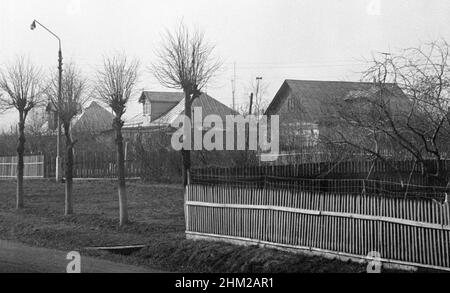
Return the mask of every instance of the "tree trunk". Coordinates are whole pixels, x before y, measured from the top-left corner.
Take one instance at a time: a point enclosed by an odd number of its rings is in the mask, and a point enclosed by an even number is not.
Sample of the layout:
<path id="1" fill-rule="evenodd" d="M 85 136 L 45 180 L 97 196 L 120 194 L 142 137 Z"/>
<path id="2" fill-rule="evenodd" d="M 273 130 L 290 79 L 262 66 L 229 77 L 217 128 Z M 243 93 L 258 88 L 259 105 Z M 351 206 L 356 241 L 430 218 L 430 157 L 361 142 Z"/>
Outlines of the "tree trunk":
<path id="1" fill-rule="evenodd" d="M 66 164 L 65 177 L 66 175 L 65 182 L 65 216 L 73 214 L 73 202 L 72 198 L 73 190 L 73 163 L 74 159 L 73 152 L 73 143 L 70 131 L 70 124 L 64 124 L 64 132 L 66 140 Z"/>
<path id="2" fill-rule="evenodd" d="M 182 150 L 183 166 L 183 186 L 186 187 L 189 181 L 190 172 L 191 164 L 191 155 L 190 150 L 187 150 L 183 148 Z M 191 110 L 192 106 L 190 94 L 187 92 L 185 92 L 185 116 L 186 116 L 192 121 L 191 117 L 192 112 Z"/>
<path id="3" fill-rule="evenodd" d="M 424 162 L 425 166 L 427 183 L 430 186 L 440 186 L 440 187 L 448 185 L 448 180 L 447 175 L 445 171 L 445 161 L 440 158 L 436 158 L 433 162 L 435 164 L 432 164 L 428 161 Z"/>
<path id="4" fill-rule="evenodd" d="M 24 176 L 24 162 L 25 140 L 26 142 L 24 129 L 25 129 L 25 120 L 22 113 L 20 113 L 19 128 L 19 134 L 17 150 L 17 179 L 16 202 L 16 209 L 20 209 L 24 207 L 24 188 L 23 184 Z"/>
<path id="5" fill-rule="evenodd" d="M 120 223 L 120 227 L 128 223 L 127 200 L 126 188 L 125 175 L 125 164 L 124 153 L 123 138 L 121 130 L 123 126 L 123 122 L 120 117 L 116 117 L 113 125 L 116 132 L 117 155 L 118 177 L 118 189 L 119 201 Z"/>

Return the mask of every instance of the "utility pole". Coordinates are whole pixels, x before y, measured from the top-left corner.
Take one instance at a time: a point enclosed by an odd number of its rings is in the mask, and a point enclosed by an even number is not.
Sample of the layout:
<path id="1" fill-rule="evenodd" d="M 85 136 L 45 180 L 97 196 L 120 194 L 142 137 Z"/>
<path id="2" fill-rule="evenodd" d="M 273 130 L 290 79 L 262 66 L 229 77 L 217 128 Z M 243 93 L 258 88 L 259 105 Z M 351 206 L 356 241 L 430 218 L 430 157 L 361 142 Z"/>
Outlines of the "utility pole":
<path id="1" fill-rule="evenodd" d="M 253 114 L 252 113 L 253 98 L 253 93 L 250 93 L 250 98 L 249 111 L 249 115 Z"/>
<path id="2" fill-rule="evenodd" d="M 245 150 L 248 151 L 249 149 L 249 143 L 250 127 L 250 123 L 247 123 L 245 129 L 245 144 L 246 142 Z M 252 91 L 250 94 L 250 95 L 249 114 L 248 112 L 249 118 L 249 122 L 251 119 L 250 115 L 252 115 L 253 95 L 254 95 Z"/>
<path id="3" fill-rule="evenodd" d="M 236 110 L 235 105 L 235 99 L 236 83 L 236 62 L 234 62 L 233 69 L 233 77 L 231 82 L 232 84 L 232 106 L 233 110 Z"/>
<path id="4" fill-rule="evenodd" d="M 258 100 L 259 96 L 259 92 L 260 82 L 262 79 L 262 77 L 256 77 L 257 86 L 256 87 L 255 104 L 258 108 L 257 110 L 258 112 L 260 111 L 259 107 L 260 105 L 260 101 Z M 259 118 L 259 113 L 257 113 L 257 114 Z"/>

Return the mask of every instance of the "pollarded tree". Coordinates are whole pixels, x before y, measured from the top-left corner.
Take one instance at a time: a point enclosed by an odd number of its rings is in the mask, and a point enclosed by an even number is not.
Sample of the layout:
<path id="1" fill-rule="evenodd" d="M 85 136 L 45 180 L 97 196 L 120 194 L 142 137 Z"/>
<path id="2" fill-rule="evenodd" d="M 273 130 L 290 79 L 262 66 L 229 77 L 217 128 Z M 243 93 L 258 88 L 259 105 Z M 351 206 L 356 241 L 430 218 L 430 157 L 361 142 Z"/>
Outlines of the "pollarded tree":
<path id="1" fill-rule="evenodd" d="M 87 82 L 82 76 L 80 71 L 72 64 L 68 64 L 63 71 L 61 86 L 61 98 L 58 100 L 58 77 L 56 76 L 53 78 L 47 91 L 47 95 L 54 110 L 58 115 L 64 130 L 66 148 L 65 193 L 65 215 L 69 215 L 73 213 L 72 195 L 73 187 L 73 172 L 74 156 L 73 152 L 76 141 L 72 138 L 71 129 L 72 122 L 75 117 L 81 113 L 82 107 L 87 100 L 85 93 L 87 86 Z"/>
<path id="2" fill-rule="evenodd" d="M 9 65 L 0 72 L 0 90 L 4 92 L 0 97 L 0 109 L 5 110 L 13 109 L 17 110 L 19 118 L 18 125 L 17 164 L 17 180 L 16 203 L 16 208 L 19 209 L 24 206 L 24 187 L 23 183 L 24 171 L 24 160 L 25 144 L 26 140 L 25 135 L 25 126 L 27 117 L 30 111 L 41 104 L 43 95 L 42 76 L 40 69 L 34 66 L 30 61 L 23 58 L 18 58 L 13 64 Z"/>
<path id="3" fill-rule="evenodd" d="M 185 109 L 184 113 L 187 118 L 191 120 L 192 112 L 192 105 L 195 99 L 201 95 L 201 91 L 214 75 L 220 67 L 221 63 L 212 55 L 214 47 L 206 42 L 203 33 L 199 31 L 190 31 L 185 24 L 181 23 L 174 32 L 167 31 L 163 39 L 161 48 L 157 52 L 157 61 L 152 65 L 151 70 L 158 81 L 164 86 L 170 88 L 183 90 L 185 98 Z M 187 184 L 191 163 L 190 150 L 182 148 L 183 164 L 183 175 L 184 185 Z M 187 127 L 184 127 L 185 137 L 190 137 L 188 131 Z"/>
<path id="4" fill-rule="evenodd" d="M 119 193 L 120 225 L 122 226 L 128 222 L 127 201 L 125 175 L 124 147 L 123 142 L 122 129 L 124 124 L 123 117 L 126 111 L 126 107 L 129 100 L 134 91 L 138 77 L 139 62 L 136 60 L 130 60 L 123 56 L 105 57 L 103 63 L 103 67 L 98 70 L 95 91 L 99 100 L 109 106 L 114 113 L 115 117 L 112 124 L 116 134 L 117 156 Z"/>

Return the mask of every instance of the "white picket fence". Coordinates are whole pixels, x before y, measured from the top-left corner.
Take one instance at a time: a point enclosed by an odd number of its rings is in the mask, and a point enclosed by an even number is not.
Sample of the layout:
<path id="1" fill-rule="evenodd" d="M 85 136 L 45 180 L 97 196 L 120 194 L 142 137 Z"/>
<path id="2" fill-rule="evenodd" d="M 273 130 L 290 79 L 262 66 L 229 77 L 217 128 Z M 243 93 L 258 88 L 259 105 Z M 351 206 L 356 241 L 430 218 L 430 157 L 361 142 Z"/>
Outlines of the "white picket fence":
<path id="1" fill-rule="evenodd" d="M 24 178 L 44 178 L 44 155 L 38 155 L 36 156 L 24 156 Z M 17 171 L 17 157 L 15 156 L 13 157 L 0 157 L 0 178 L 12 178 L 16 177 Z"/>
<path id="2" fill-rule="evenodd" d="M 290 188 L 270 187 L 264 188 L 256 188 L 220 185 L 190 185 L 186 188 L 185 199 L 186 233 L 189 238 L 221 239 L 249 243 L 268 245 L 275 247 L 306 250 L 329 254 L 370 259 L 366 257 L 373 252 L 379 253 L 382 261 L 396 264 L 418 266 L 437 269 L 450 270 L 450 211 L 448 203 L 440 203 L 433 200 L 416 198 L 410 199 L 375 196 L 304 192 Z"/>

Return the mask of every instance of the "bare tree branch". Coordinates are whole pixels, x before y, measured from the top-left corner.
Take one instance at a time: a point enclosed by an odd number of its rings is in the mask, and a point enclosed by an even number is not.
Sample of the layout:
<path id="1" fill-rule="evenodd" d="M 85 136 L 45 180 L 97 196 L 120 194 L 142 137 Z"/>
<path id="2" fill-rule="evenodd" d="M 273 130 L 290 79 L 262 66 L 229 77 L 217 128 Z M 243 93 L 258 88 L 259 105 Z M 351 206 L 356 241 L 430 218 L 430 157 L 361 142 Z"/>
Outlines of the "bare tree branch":
<path id="1" fill-rule="evenodd" d="M 150 69 L 153 73 L 155 77 L 163 86 L 174 89 L 179 89 L 183 90 L 185 97 L 185 115 L 191 119 L 191 107 L 194 100 L 200 96 L 203 89 L 221 66 L 221 62 L 216 58 L 213 57 L 214 46 L 207 43 L 204 38 L 204 34 L 198 30 L 190 31 L 185 24 L 181 23 L 174 32 L 166 31 L 161 48 L 156 52 L 157 58 L 156 62 L 151 65 Z M 183 149 L 183 170 L 184 184 L 187 184 L 188 173 L 190 168 L 190 151 Z M 185 131 L 190 131 L 186 128 Z"/>
<path id="2" fill-rule="evenodd" d="M 414 157 L 417 163 L 421 165 L 427 175 L 445 181 L 442 167 L 442 159 L 446 157 L 449 151 L 448 142 L 450 138 L 450 117 L 449 113 L 450 99 L 450 70 L 449 63 L 450 47 L 444 40 L 438 40 L 416 48 L 409 48 L 397 54 L 380 58 L 374 57 L 368 69 L 363 75 L 363 79 L 373 81 L 372 89 L 347 101 L 336 101 L 336 106 L 338 110 L 337 119 L 341 123 L 343 128 L 351 126 L 356 131 L 350 135 L 342 134 L 340 139 L 353 147 L 357 147 L 373 153 L 373 149 L 362 136 L 372 137 L 376 136 L 383 141 L 383 147 L 392 150 L 405 151 Z M 437 167 L 434 172 L 428 167 L 427 160 L 434 160 Z"/>
<path id="3" fill-rule="evenodd" d="M 23 201 L 24 195 L 23 179 L 24 171 L 25 133 L 25 125 L 28 114 L 32 109 L 41 105 L 42 101 L 44 87 L 42 85 L 42 75 L 40 70 L 33 65 L 30 61 L 23 58 L 18 58 L 14 63 L 9 65 L 0 72 L 0 91 L 4 92 L 0 97 L 0 108 L 4 110 L 12 109 L 16 109 L 19 115 L 18 130 L 19 138 L 18 136 L 17 153 L 18 157 L 17 164 L 17 181 L 16 208 L 21 208 L 25 205 Z"/>

